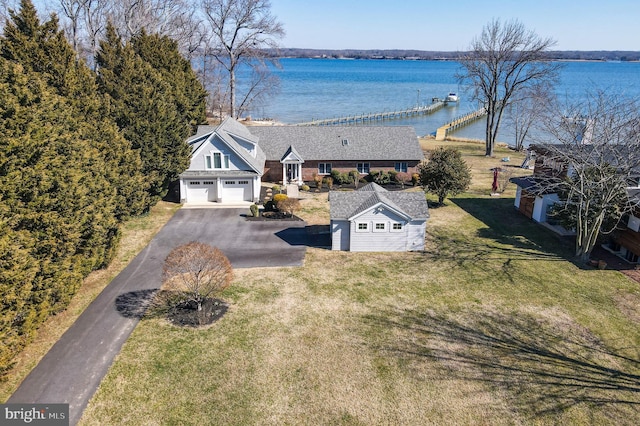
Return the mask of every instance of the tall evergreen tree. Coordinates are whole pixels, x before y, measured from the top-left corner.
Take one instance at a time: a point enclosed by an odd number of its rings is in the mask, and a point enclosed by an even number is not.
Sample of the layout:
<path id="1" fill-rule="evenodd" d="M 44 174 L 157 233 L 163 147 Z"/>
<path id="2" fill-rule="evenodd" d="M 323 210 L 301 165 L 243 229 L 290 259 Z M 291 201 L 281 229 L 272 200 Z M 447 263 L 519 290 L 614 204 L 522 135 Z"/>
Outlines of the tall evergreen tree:
<path id="1" fill-rule="evenodd" d="M 169 83 L 173 97 L 173 101 L 180 119 L 191 127 L 191 130 L 194 134 L 197 126 L 206 122 L 206 92 L 192 68 L 191 63 L 180 54 L 177 42 L 166 36 L 161 36 L 157 34 L 147 34 L 144 30 L 130 40 L 134 51 L 146 62 L 161 74 L 165 82 Z"/>
<path id="2" fill-rule="evenodd" d="M 142 162 L 142 170 L 148 181 L 150 202 L 154 203 L 166 194 L 170 183 L 176 179 L 180 173 L 188 167 L 191 153 L 188 145 L 184 142 L 190 131 L 189 123 L 185 122 L 179 114 L 171 85 L 163 78 L 162 74 L 141 58 L 134 50 L 131 43 L 123 44 L 113 25 L 108 25 L 106 37 L 101 43 L 97 57 L 99 90 L 110 97 L 110 106 L 109 113 L 133 148 L 139 151 Z"/>
<path id="3" fill-rule="evenodd" d="M 5 26 L 4 35 L 0 41 L 0 52 L 3 57 L 22 66 L 25 71 L 38 73 L 44 81 L 60 95 L 66 98 L 68 107 L 73 109 L 79 123 L 76 130 L 83 139 L 90 141 L 92 147 L 100 152 L 103 158 L 102 173 L 117 191 L 117 205 L 116 216 L 120 218 L 141 213 L 148 205 L 146 198 L 147 184 L 141 172 L 141 162 L 138 152 L 131 150 L 128 142 L 119 134 L 119 130 L 105 113 L 105 100 L 98 92 L 94 76 L 83 61 L 76 61 L 76 55 L 58 26 L 55 16 L 45 23 L 40 23 L 36 10 L 30 0 L 22 0 L 19 12 L 10 11 L 11 20 Z"/>
<path id="4" fill-rule="evenodd" d="M 118 222 L 116 218 L 116 190 L 102 174 L 103 156 L 79 131 L 83 125 L 65 98 L 57 94 L 40 77 L 38 73 L 27 71 L 19 65 L 0 58 L 0 147 L 0 224 L 15 240 L 5 242 L 4 253 L 20 253 L 26 257 L 18 262 L 14 256 L 3 265 L 0 260 L 0 275 L 31 278 L 20 287 L 2 285 L 3 299 L 17 293 L 24 303 L 3 304 L 1 317 L 16 318 L 3 333 L 24 336 L 26 342 L 36 326 L 50 314 L 64 309 L 84 278 L 91 270 L 103 266 L 109 261 L 118 238 Z"/>

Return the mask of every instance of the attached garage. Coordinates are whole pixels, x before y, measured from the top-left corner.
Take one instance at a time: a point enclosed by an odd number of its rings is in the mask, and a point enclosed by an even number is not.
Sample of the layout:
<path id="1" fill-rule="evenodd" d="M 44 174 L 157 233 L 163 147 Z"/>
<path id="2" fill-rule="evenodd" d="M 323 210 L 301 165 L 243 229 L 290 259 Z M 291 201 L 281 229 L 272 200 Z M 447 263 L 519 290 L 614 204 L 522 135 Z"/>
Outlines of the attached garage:
<path id="1" fill-rule="evenodd" d="M 251 180 L 233 179 L 223 179 L 221 187 L 221 198 L 223 202 L 236 201 L 252 201 L 253 199 Z"/>
<path id="2" fill-rule="evenodd" d="M 205 202 L 216 201 L 216 189 L 217 185 L 215 180 L 186 180 L 186 200 L 189 202 Z"/>

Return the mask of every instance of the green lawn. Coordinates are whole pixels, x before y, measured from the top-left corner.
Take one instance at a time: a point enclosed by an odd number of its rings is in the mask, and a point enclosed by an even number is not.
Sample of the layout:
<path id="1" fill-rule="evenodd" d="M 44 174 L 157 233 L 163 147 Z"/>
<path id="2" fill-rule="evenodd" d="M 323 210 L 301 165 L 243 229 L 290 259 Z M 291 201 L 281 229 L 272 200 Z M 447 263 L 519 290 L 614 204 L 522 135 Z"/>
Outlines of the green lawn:
<path id="1" fill-rule="evenodd" d="M 158 318 L 143 320 L 128 341 L 84 414 L 82 424 L 108 425 L 175 424 L 343 424 L 347 425 L 430 424 L 636 424 L 640 423 L 640 327 L 636 308 L 640 305 L 640 286 L 617 272 L 584 268 L 571 262 L 571 245 L 514 212 L 510 197 L 492 198 L 480 186 L 432 211 L 428 225 L 427 250 L 423 253 L 348 253 L 309 248 L 304 267 L 236 270 L 234 283 L 223 298 L 231 304 L 225 316 L 209 328 L 198 330 L 177 328 Z M 478 158 L 479 169 L 486 169 L 484 159 Z"/>

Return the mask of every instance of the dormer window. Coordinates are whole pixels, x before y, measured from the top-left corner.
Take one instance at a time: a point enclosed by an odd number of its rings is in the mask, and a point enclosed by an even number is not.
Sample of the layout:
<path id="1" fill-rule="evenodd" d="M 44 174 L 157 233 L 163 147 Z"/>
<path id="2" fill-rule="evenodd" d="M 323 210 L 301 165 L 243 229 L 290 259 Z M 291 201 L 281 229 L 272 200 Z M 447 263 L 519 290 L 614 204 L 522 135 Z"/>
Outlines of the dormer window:
<path id="1" fill-rule="evenodd" d="M 219 152 L 214 152 L 210 155 L 205 155 L 205 169 L 229 169 L 229 155 L 225 155 Z"/>

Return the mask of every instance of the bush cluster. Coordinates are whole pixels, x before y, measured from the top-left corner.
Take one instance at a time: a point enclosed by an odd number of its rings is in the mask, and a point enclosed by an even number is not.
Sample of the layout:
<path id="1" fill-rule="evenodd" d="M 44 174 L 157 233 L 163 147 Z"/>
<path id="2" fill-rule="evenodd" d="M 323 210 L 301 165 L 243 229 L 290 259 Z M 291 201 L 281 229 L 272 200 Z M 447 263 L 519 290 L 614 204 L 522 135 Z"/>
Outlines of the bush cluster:
<path id="1" fill-rule="evenodd" d="M 353 177 L 351 173 L 352 172 L 346 172 L 342 173 L 337 170 L 332 170 L 331 173 L 331 178 L 333 179 L 333 183 L 339 185 L 344 185 L 349 184 L 353 181 Z"/>

